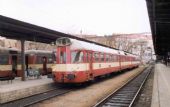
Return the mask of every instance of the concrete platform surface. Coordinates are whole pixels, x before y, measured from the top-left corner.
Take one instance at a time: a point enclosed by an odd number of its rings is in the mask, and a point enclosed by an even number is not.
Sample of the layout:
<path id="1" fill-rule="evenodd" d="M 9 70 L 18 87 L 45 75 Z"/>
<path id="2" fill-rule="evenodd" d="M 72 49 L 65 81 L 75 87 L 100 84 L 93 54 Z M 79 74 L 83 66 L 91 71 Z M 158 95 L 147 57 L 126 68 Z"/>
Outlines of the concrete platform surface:
<path id="1" fill-rule="evenodd" d="M 11 82 L 13 83 L 6 81 L 0 81 L 0 103 L 3 103 L 11 101 L 22 98 L 30 96 L 36 94 L 44 92 L 52 89 L 56 87 L 55 86 L 53 80 L 50 78 L 45 77 L 47 76 L 42 76 L 42 78 L 40 79 L 30 78 L 25 81 L 21 81 L 21 78 L 16 78 L 16 79 Z"/>
<path id="2" fill-rule="evenodd" d="M 170 107 L 170 66 L 165 66 L 165 65 L 161 63 L 156 63 L 158 64 L 155 64 L 154 80 L 153 90 L 152 99 L 151 107 Z"/>

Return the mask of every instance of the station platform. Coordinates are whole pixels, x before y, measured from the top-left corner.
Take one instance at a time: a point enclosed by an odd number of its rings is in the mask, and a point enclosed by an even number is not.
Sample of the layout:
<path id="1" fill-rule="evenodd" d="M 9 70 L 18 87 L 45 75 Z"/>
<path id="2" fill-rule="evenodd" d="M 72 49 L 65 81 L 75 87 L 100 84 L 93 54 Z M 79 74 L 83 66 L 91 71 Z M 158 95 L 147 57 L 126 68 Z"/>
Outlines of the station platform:
<path id="1" fill-rule="evenodd" d="M 167 66 L 161 63 L 156 63 L 158 64 L 155 64 L 154 81 L 153 85 L 152 100 L 151 107 L 170 107 L 170 66 Z"/>
<path id="2" fill-rule="evenodd" d="M 43 93 L 44 92 L 55 88 L 55 85 L 52 79 L 53 78 L 47 78 L 47 76 L 43 76 L 39 79 L 35 78 L 30 78 L 25 81 L 21 81 L 21 79 L 22 78 L 18 77 L 12 81 L 12 84 L 10 80 L 9 82 L 7 81 L 0 81 L 0 104 L 3 103 L 15 100 L 26 97 L 40 93 Z"/>

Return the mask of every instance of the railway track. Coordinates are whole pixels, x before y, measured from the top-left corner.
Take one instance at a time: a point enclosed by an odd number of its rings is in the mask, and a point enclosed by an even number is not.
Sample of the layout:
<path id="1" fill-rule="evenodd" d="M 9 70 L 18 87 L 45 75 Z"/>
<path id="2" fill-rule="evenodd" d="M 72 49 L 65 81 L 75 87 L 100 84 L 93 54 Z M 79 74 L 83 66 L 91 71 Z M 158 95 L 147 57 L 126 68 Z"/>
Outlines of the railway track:
<path id="1" fill-rule="evenodd" d="M 38 94 L 24 98 L 13 101 L 6 103 L 0 105 L 0 107 L 22 107 L 29 106 L 33 104 L 38 103 L 38 102 L 46 100 L 50 98 L 65 94 L 73 90 L 71 89 L 65 89 L 61 88 L 57 88 L 53 90 L 52 90 L 39 94 Z"/>
<path id="2" fill-rule="evenodd" d="M 146 69 L 139 75 L 133 79 L 128 82 L 124 85 L 109 95 L 94 106 L 92 107 L 131 107 L 133 104 L 143 85 L 147 79 L 147 78 L 150 73 L 152 69 L 152 65 L 150 66 Z"/>

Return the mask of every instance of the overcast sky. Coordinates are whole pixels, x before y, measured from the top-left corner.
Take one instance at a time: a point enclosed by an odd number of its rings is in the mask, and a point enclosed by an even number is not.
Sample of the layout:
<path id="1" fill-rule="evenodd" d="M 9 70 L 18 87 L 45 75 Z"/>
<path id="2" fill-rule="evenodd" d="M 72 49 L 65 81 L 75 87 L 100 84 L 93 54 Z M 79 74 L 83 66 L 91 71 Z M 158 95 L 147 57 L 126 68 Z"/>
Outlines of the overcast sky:
<path id="1" fill-rule="evenodd" d="M 9 17 L 34 24 L 48 28 L 58 31 L 66 33 L 76 34 L 80 34 L 81 30 L 83 34 L 87 34 L 108 35 L 114 33 L 133 33 L 150 32 L 150 28 L 147 10 L 145 0 L 0 0 L 0 15 L 8 16 Z"/>

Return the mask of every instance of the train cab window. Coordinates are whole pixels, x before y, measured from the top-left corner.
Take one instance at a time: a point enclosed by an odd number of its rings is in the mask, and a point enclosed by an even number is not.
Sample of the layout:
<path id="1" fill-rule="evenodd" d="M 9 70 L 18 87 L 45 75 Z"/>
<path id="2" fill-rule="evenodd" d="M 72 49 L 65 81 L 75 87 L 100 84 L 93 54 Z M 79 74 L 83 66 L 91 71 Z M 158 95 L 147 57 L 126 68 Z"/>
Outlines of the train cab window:
<path id="1" fill-rule="evenodd" d="M 66 52 L 62 52 L 61 50 L 60 55 L 60 63 L 66 63 Z"/>
<path id="2" fill-rule="evenodd" d="M 73 51 L 71 54 L 71 62 L 74 63 L 78 63 L 83 62 L 83 52 L 81 51 Z"/>
<path id="3" fill-rule="evenodd" d="M 1 56 L 0 61 L 1 66 L 2 65 L 9 64 L 8 60 L 9 62 L 9 56 L 7 55 L 0 55 Z"/>
<path id="4" fill-rule="evenodd" d="M 88 53 L 89 52 L 85 52 L 84 54 L 84 58 L 85 62 L 89 62 Z"/>

